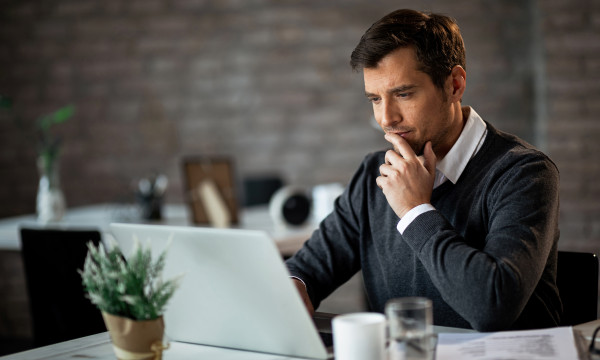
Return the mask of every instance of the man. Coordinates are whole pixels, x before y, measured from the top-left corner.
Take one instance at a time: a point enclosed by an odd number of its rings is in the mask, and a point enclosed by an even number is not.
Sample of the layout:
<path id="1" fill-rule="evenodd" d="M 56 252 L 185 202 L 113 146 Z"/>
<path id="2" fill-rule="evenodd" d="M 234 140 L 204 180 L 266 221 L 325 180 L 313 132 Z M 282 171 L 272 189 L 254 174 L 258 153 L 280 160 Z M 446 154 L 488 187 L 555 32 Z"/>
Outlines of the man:
<path id="1" fill-rule="evenodd" d="M 288 268 L 310 312 L 330 293 L 361 269 L 370 309 L 383 312 L 386 301 L 395 297 L 424 296 L 433 300 L 434 324 L 490 331 L 557 326 L 562 307 L 556 285 L 556 270 L 558 231 L 558 169 L 548 157 L 513 135 L 501 132 L 485 121 L 472 108 L 460 106 L 466 86 L 466 73 L 464 45 L 457 24 L 448 17 L 409 10 L 398 10 L 382 18 L 366 31 L 351 56 L 352 69 L 363 71 L 366 96 L 372 104 L 375 117 L 394 149 L 368 155 L 335 204 L 335 208 L 296 255 L 287 261 Z"/>

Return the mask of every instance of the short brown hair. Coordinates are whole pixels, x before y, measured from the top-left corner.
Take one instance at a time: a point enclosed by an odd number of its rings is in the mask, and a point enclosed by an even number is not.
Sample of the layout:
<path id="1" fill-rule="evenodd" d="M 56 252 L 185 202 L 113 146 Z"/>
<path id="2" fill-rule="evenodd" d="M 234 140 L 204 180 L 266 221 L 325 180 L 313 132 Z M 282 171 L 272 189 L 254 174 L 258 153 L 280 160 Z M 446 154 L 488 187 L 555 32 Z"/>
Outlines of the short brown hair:
<path id="1" fill-rule="evenodd" d="M 402 9 L 392 12 L 373 24 L 365 33 L 352 53 L 350 64 L 353 70 L 357 71 L 367 68 L 375 68 L 384 57 L 399 48 L 414 46 L 419 65 L 419 70 L 428 74 L 436 87 L 443 89 L 445 81 L 454 66 L 459 65 L 466 69 L 466 60 L 464 44 L 459 28 L 454 19 L 443 15 L 422 12 L 406 9 Z"/>

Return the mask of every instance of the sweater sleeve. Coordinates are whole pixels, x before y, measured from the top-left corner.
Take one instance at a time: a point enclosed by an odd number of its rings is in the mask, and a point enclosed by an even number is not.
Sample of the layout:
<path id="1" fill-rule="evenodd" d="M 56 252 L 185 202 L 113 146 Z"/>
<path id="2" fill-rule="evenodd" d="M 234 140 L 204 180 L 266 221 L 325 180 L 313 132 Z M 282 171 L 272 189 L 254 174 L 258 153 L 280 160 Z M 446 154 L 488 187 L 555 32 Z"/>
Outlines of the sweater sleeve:
<path id="1" fill-rule="evenodd" d="M 477 212 L 484 221 L 487 232 L 483 247 L 477 247 L 458 233 L 439 211 L 429 211 L 419 216 L 406 228 L 403 237 L 415 252 L 446 302 L 478 331 L 493 331 L 510 328 L 518 319 L 540 280 L 550 253 L 558 240 L 558 171 L 552 162 L 542 155 L 522 159 L 498 170 L 497 175 L 485 189 L 480 209 L 468 209 Z"/>
<path id="2" fill-rule="evenodd" d="M 311 237 L 297 253 L 285 262 L 291 275 L 300 278 L 306 285 L 308 294 L 315 309 L 317 309 L 321 301 L 360 270 L 359 235 L 360 220 L 365 218 L 360 205 L 363 201 L 364 195 L 364 189 L 361 185 L 366 174 L 365 169 L 365 160 L 361 165 L 342 194 L 335 200 L 333 212 L 324 219 Z"/>

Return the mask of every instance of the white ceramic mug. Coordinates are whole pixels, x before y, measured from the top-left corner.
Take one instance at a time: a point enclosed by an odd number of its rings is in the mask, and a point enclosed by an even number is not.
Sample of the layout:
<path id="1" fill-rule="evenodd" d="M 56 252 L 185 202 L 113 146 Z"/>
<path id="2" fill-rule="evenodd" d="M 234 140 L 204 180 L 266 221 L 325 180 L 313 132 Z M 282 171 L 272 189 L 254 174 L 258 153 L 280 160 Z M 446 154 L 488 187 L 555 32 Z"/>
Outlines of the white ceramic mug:
<path id="1" fill-rule="evenodd" d="M 386 319 L 384 315 L 379 313 L 375 313 L 361 312 L 335 316 L 332 323 L 335 360 L 385 360 L 385 355 Z"/>

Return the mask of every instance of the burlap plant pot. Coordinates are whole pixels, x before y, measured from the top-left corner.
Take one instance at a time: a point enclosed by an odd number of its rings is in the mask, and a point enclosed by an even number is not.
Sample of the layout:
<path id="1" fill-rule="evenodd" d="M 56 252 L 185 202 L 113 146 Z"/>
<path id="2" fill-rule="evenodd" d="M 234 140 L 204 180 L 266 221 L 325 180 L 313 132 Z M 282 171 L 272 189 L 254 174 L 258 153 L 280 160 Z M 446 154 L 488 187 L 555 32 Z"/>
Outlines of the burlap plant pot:
<path id="1" fill-rule="evenodd" d="M 153 320 L 138 321 L 123 317 L 117 316 L 102 312 L 103 318 L 111 338 L 116 357 L 120 360 L 162 360 L 162 351 L 169 347 L 163 345 L 164 323 L 162 316 Z"/>

